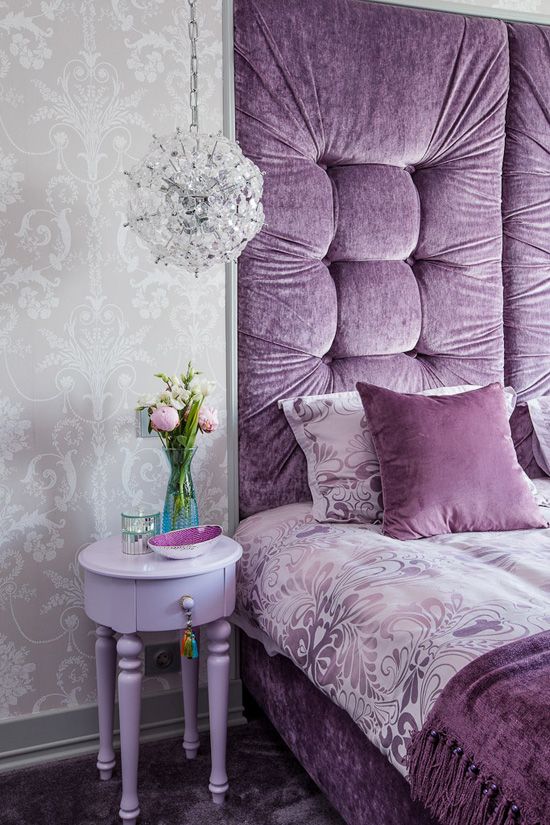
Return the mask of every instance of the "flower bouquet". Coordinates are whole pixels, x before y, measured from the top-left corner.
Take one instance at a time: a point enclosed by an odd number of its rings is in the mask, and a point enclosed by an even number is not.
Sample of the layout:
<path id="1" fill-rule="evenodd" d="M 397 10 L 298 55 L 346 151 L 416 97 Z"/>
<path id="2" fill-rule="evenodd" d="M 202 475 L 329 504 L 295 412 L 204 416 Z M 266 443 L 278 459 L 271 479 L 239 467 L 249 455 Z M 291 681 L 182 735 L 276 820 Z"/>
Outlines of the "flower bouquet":
<path id="1" fill-rule="evenodd" d="M 149 432 L 156 431 L 164 447 L 170 468 L 170 472 L 163 513 L 162 532 L 198 525 L 199 521 L 198 511 L 191 472 L 191 463 L 196 450 L 195 444 L 198 432 L 213 433 L 218 427 L 218 415 L 216 410 L 204 403 L 213 388 L 213 383 L 200 377 L 201 373 L 193 368 L 190 361 L 186 373 L 169 377 L 163 373 L 156 374 L 165 384 L 164 389 L 156 395 L 147 395 L 138 400 L 138 411 L 147 409 L 149 417 Z"/>

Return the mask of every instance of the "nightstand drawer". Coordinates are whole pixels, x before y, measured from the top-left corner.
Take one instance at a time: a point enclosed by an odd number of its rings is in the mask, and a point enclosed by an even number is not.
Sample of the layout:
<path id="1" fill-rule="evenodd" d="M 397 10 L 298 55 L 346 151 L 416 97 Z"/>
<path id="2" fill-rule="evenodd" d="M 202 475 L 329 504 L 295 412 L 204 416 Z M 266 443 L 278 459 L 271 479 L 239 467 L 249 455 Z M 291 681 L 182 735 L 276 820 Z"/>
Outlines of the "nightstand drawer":
<path id="1" fill-rule="evenodd" d="M 85 610 L 88 617 L 99 624 L 115 629 L 119 632 L 126 633 L 131 633 L 136 631 L 135 619 L 136 615 L 136 592 L 135 581 L 130 579 L 112 578 L 84 570 L 84 590 Z"/>
<path id="2" fill-rule="evenodd" d="M 194 599 L 195 604 L 192 614 L 193 625 L 198 626 L 216 620 L 225 614 L 224 605 L 225 578 L 223 568 L 202 575 L 166 580 L 137 580 L 136 601 L 137 629 L 147 631 L 181 629 L 186 625 L 186 617 L 179 603 L 182 596 L 189 595 Z"/>

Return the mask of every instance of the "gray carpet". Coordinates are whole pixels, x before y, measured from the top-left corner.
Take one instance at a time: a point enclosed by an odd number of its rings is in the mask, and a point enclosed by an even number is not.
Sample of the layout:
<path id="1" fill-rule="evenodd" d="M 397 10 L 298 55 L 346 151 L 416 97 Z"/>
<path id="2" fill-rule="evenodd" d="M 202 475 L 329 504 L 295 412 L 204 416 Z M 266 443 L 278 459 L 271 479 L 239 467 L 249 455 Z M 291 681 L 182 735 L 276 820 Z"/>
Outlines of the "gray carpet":
<path id="1" fill-rule="evenodd" d="M 343 821 L 333 809 L 271 727 L 264 720 L 253 720 L 248 725 L 228 730 L 228 769 L 230 789 L 225 805 L 221 808 L 212 805 L 208 791 L 209 757 L 208 735 L 201 736 L 201 748 L 196 760 L 188 762 L 182 751 L 180 739 L 142 745 L 140 752 L 139 792 L 141 808 L 140 825 L 273 825 L 344 825 Z M 102 782 L 98 780 L 94 755 L 0 774 L 0 825 L 115 825 L 119 823 L 120 773 L 118 768 L 110 781 Z"/>

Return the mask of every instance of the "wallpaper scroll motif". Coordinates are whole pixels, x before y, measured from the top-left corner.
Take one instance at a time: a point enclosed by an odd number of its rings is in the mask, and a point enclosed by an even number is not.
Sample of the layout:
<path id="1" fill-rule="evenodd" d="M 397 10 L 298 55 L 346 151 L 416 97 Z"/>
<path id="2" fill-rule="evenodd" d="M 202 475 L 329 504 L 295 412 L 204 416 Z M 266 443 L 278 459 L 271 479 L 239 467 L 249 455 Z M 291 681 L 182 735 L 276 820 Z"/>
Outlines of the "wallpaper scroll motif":
<path id="1" fill-rule="evenodd" d="M 76 562 L 77 552 L 89 542 L 118 530 L 122 506 L 160 504 L 167 473 L 157 441 L 136 439 L 133 409 L 137 395 L 154 388 L 153 372 L 183 368 L 189 358 L 219 383 L 213 402 L 224 410 L 225 361 L 223 268 L 217 268 L 198 279 L 155 266 L 147 252 L 125 228 L 125 183 L 122 172 L 144 153 L 154 130 L 161 134 L 187 122 L 188 71 L 187 4 L 156 0 L 5 0 L 0 5 L 0 525 L 0 718 L 94 702 L 93 627 L 83 613 L 82 581 Z M 199 10 L 202 127 L 213 132 L 221 128 L 222 91 L 221 0 L 202 0 Z M 223 425 L 198 456 L 196 479 L 203 516 L 217 523 L 226 521 L 225 430 Z M 148 690 L 170 688 L 168 680 L 148 680 Z"/>

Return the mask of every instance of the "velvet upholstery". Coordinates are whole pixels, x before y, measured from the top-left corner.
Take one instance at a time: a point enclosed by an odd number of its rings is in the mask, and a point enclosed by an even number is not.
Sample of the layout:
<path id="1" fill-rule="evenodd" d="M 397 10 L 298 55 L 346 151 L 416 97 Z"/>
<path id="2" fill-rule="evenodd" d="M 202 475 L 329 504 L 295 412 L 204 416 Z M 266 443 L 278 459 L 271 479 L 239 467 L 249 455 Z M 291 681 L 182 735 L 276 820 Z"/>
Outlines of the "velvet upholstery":
<path id="1" fill-rule="evenodd" d="M 402 540 L 452 533 L 518 530 L 549 526 L 542 517 L 526 478 L 518 462 L 512 440 L 504 393 L 500 385 L 495 383 L 470 391 L 442 397 L 399 393 L 358 381 L 357 385 L 379 461 L 384 508 L 383 533 Z"/>
<path id="2" fill-rule="evenodd" d="M 237 132 L 243 150 L 265 171 L 264 202 L 266 225 L 241 256 L 239 270 L 240 502 L 243 515 L 308 497 L 305 461 L 277 404 L 279 398 L 351 389 L 358 379 L 404 391 L 465 383 L 483 384 L 503 378 L 501 255 L 501 171 L 508 72 L 507 32 L 503 22 L 347 0 L 235 0 L 235 64 Z"/>
<path id="3" fill-rule="evenodd" d="M 511 75 L 506 120 L 506 140 L 503 170 L 503 255 L 505 366 L 506 382 L 514 385 L 520 401 L 550 393 L 550 201 L 548 194 L 550 183 L 550 85 L 548 81 L 550 66 L 550 27 L 525 24 L 508 24 Z M 533 460 L 529 430 L 529 416 L 526 408 L 520 408 L 512 421 L 514 438 L 519 447 L 522 464 L 532 476 L 540 474 Z"/>
<path id="4" fill-rule="evenodd" d="M 337 327 L 330 354 L 333 358 L 340 358 L 360 356 L 367 352 L 371 355 L 391 355 L 397 345 L 403 351 L 411 351 L 419 339 L 421 331 L 421 299 L 417 281 L 407 262 L 386 261 L 338 262 L 332 264 L 331 273 L 336 286 L 337 310 Z M 399 293 L 399 302 L 395 306 L 394 297 Z M 361 335 L 356 334 L 361 328 Z"/>
<path id="5" fill-rule="evenodd" d="M 533 451 L 533 441 L 534 430 L 527 404 L 524 402 L 517 405 L 510 420 L 515 449 L 520 464 L 530 478 L 544 478 L 545 474 L 538 465 L 535 459 Z"/>
<path id="6" fill-rule="evenodd" d="M 421 800 L 445 825 L 547 825 L 550 821 L 550 630 L 545 630 L 489 651 L 469 662 L 445 685 L 421 730 L 414 733 L 409 749 L 409 775 L 412 797 Z M 487 786 L 492 790 L 488 801 Z"/>
<path id="7" fill-rule="evenodd" d="M 390 764 L 378 749 L 370 743 L 349 715 L 319 691 L 289 659 L 280 655 L 269 657 L 260 643 L 241 634 L 241 670 L 243 679 L 255 700 L 262 706 L 282 737 L 307 771 L 325 793 L 349 825 L 438 825 L 418 803 L 411 801 L 409 784 Z"/>

